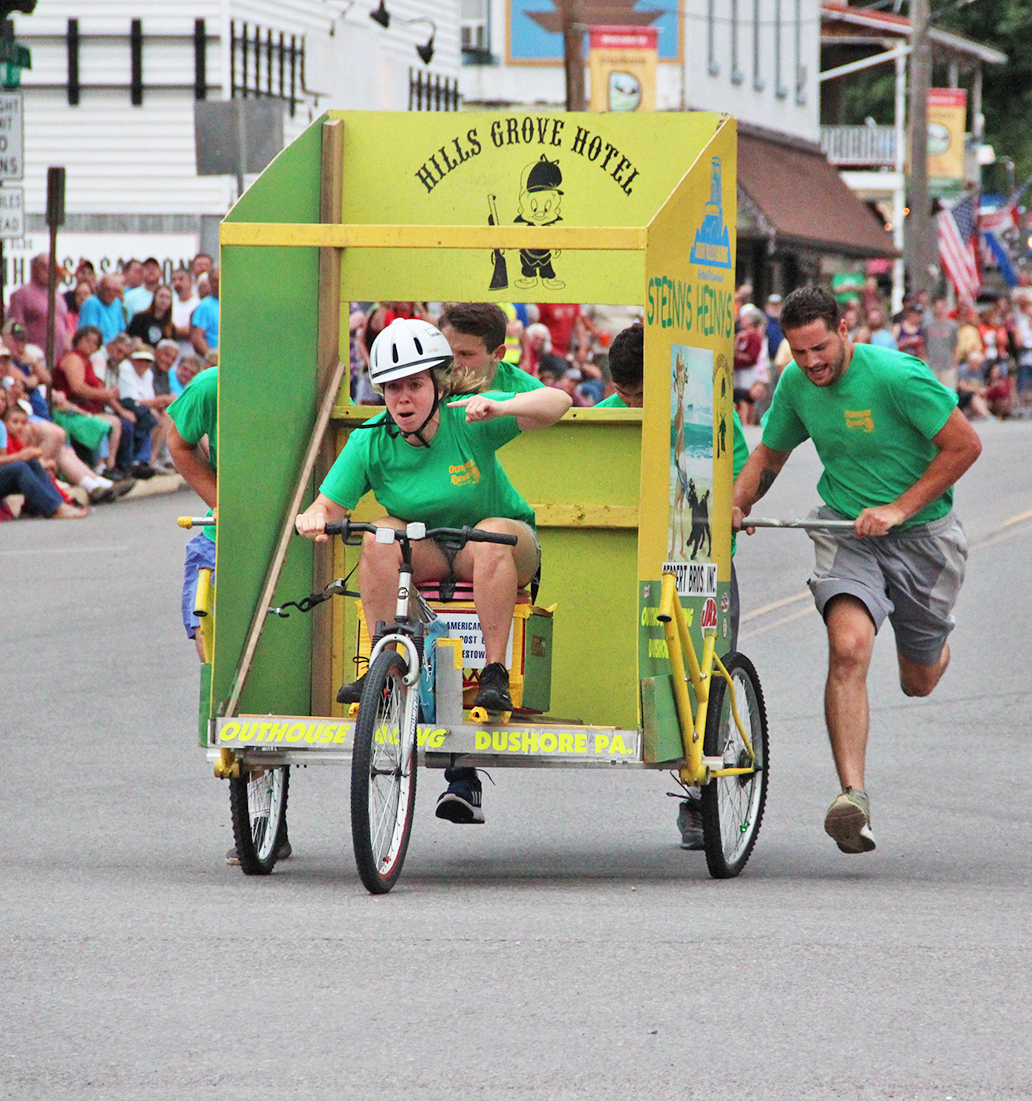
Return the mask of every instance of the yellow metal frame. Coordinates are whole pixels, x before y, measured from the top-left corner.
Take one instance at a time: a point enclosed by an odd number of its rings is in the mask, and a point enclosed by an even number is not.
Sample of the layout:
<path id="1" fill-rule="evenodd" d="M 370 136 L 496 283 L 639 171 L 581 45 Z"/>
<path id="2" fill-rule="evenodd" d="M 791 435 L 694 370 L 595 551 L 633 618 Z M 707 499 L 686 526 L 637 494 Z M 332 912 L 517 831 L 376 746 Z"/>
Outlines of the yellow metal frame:
<path id="1" fill-rule="evenodd" d="M 664 571 L 658 620 L 663 623 L 670 663 L 675 701 L 686 761 L 679 772 L 682 782 L 691 785 L 701 785 L 716 777 L 753 774 L 756 768 L 710 769 L 703 761 L 703 742 L 713 673 L 714 669 L 727 682 L 732 713 L 738 731 L 755 766 L 756 756 L 738 712 L 731 678 L 715 651 L 716 628 L 705 628 L 703 634 L 703 654 L 700 662 L 689 632 L 683 609 L 677 594 L 675 573 Z M 697 704 L 694 714 L 688 687 L 690 682 Z"/>
<path id="2" fill-rule="evenodd" d="M 212 571 L 209 567 L 198 570 L 198 581 L 194 603 L 194 615 L 199 619 L 199 628 L 205 662 L 210 663 L 212 659 L 214 631 L 214 587 L 212 581 Z M 241 772 L 241 766 L 231 749 L 223 747 L 214 766 L 215 777 L 221 779 L 237 778 Z"/>

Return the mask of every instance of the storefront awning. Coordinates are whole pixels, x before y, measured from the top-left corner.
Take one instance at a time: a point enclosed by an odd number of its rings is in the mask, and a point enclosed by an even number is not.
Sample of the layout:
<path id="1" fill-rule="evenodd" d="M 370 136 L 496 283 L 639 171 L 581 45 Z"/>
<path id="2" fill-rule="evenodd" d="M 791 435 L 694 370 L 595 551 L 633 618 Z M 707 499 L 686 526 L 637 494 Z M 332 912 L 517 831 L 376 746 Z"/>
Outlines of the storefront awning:
<path id="1" fill-rule="evenodd" d="M 739 218 L 739 237 L 772 236 L 778 248 L 804 248 L 858 258 L 894 258 L 899 255 L 882 224 L 861 200 L 851 191 L 817 145 L 790 138 L 760 136 L 740 126 L 738 137 L 738 185 L 754 208 L 762 227 L 749 228 L 748 219 Z"/>

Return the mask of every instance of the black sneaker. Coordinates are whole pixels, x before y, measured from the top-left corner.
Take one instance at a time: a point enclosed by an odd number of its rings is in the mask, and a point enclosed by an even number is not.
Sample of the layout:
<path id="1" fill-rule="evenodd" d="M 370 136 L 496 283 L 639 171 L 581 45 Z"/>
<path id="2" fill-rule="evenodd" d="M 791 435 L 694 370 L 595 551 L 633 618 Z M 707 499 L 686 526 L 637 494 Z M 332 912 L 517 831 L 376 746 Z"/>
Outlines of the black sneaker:
<path id="1" fill-rule="evenodd" d="M 359 703 L 364 689 L 364 683 L 368 676 L 368 672 L 356 681 L 343 685 L 339 690 L 337 696 L 337 702 L 343 704 Z"/>
<path id="2" fill-rule="evenodd" d="M 682 837 L 681 844 L 682 849 L 695 851 L 704 849 L 704 845 L 701 806 L 699 799 L 691 794 L 680 802 L 677 820 L 678 827 Z"/>
<path id="3" fill-rule="evenodd" d="M 445 778 L 449 780 L 449 787 L 439 798 L 436 810 L 436 817 L 458 824 L 483 824 L 485 819 L 482 807 L 482 786 L 474 768 L 456 768 L 446 770 Z"/>
<path id="4" fill-rule="evenodd" d="M 509 691 L 509 674 L 504 664 L 495 662 L 487 665 L 481 673 L 478 692 L 473 707 L 481 707 L 488 711 L 512 711 L 513 705 Z"/>
<path id="5" fill-rule="evenodd" d="M 276 853 L 276 861 L 288 859 L 292 854 L 292 846 L 288 838 L 284 838 Z M 239 866 L 240 862 L 238 854 L 235 845 L 226 852 L 226 864 L 230 866 Z"/>

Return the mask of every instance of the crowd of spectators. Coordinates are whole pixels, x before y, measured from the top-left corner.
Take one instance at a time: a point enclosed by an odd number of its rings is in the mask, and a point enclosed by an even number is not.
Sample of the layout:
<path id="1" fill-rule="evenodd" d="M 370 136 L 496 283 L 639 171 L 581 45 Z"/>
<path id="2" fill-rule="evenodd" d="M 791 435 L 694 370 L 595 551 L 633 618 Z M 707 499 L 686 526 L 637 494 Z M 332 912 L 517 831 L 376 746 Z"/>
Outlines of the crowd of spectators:
<path id="1" fill-rule="evenodd" d="M 94 504 L 112 502 L 131 490 L 137 480 L 176 471 L 165 444 L 171 424 L 166 409 L 199 371 L 218 363 L 218 273 L 211 256 L 202 253 L 164 284 L 162 267 L 155 258 L 128 261 L 121 272 L 97 274 L 89 260 L 79 262 L 71 289 L 57 295 L 55 306 L 55 352 L 53 365 L 47 363 L 49 257 L 40 254 L 30 261 L 30 281 L 12 293 L 0 338 L 0 521 L 19 515 L 82 519 Z"/>
<path id="2" fill-rule="evenodd" d="M 843 316 L 851 339 L 857 343 L 871 343 L 898 350 L 922 359 L 944 385 L 957 392 L 959 407 L 970 419 L 1032 417 L 1032 279 L 994 300 L 974 306 L 951 307 L 945 298 L 930 300 L 926 292 L 904 298 L 902 309 L 892 316 L 874 278 L 869 278 L 863 290 L 844 302 Z M 752 303 L 752 286 L 744 283 L 737 288 L 735 298 L 735 403 L 743 424 L 756 423 L 765 411 L 782 370 L 791 360 L 791 353 L 778 325 L 781 297 L 771 294 L 762 310 Z"/>
<path id="3" fill-rule="evenodd" d="M 608 347 L 615 335 L 644 316 L 642 308 L 569 304 L 498 303 L 506 318 L 503 362 L 518 368 L 542 383 L 566 391 L 576 407 L 594 406 L 615 391 L 608 369 Z M 404 302 L 351 303 L 351 397 L 357 404 L 382 405 L 382 399 L 368 382 L 369 349 L 378 333 L 395 318 L 419 318 L 439 325 L 448 303 Z"/>

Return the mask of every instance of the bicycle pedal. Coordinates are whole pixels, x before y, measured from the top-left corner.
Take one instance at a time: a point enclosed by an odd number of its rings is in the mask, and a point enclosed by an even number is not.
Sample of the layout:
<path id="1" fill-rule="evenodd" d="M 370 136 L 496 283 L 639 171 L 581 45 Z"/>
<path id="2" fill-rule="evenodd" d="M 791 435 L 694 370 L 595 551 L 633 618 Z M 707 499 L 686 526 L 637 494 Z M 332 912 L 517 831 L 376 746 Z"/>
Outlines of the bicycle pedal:
<path id="1" fill-rule="evenodd" d="M 500 723 L 508 723 L 512 715 L 512 711 L 490 711 L 480 706 L 470 709 L 470 721 L 475 724 Z"/>
<path id="2" fill-rule="evenodd" d="M 358 716 L 360 706 L 358 702 L 354 702 L 349 705 L 347 714 L 349 718 L 354 718 Z"/>

